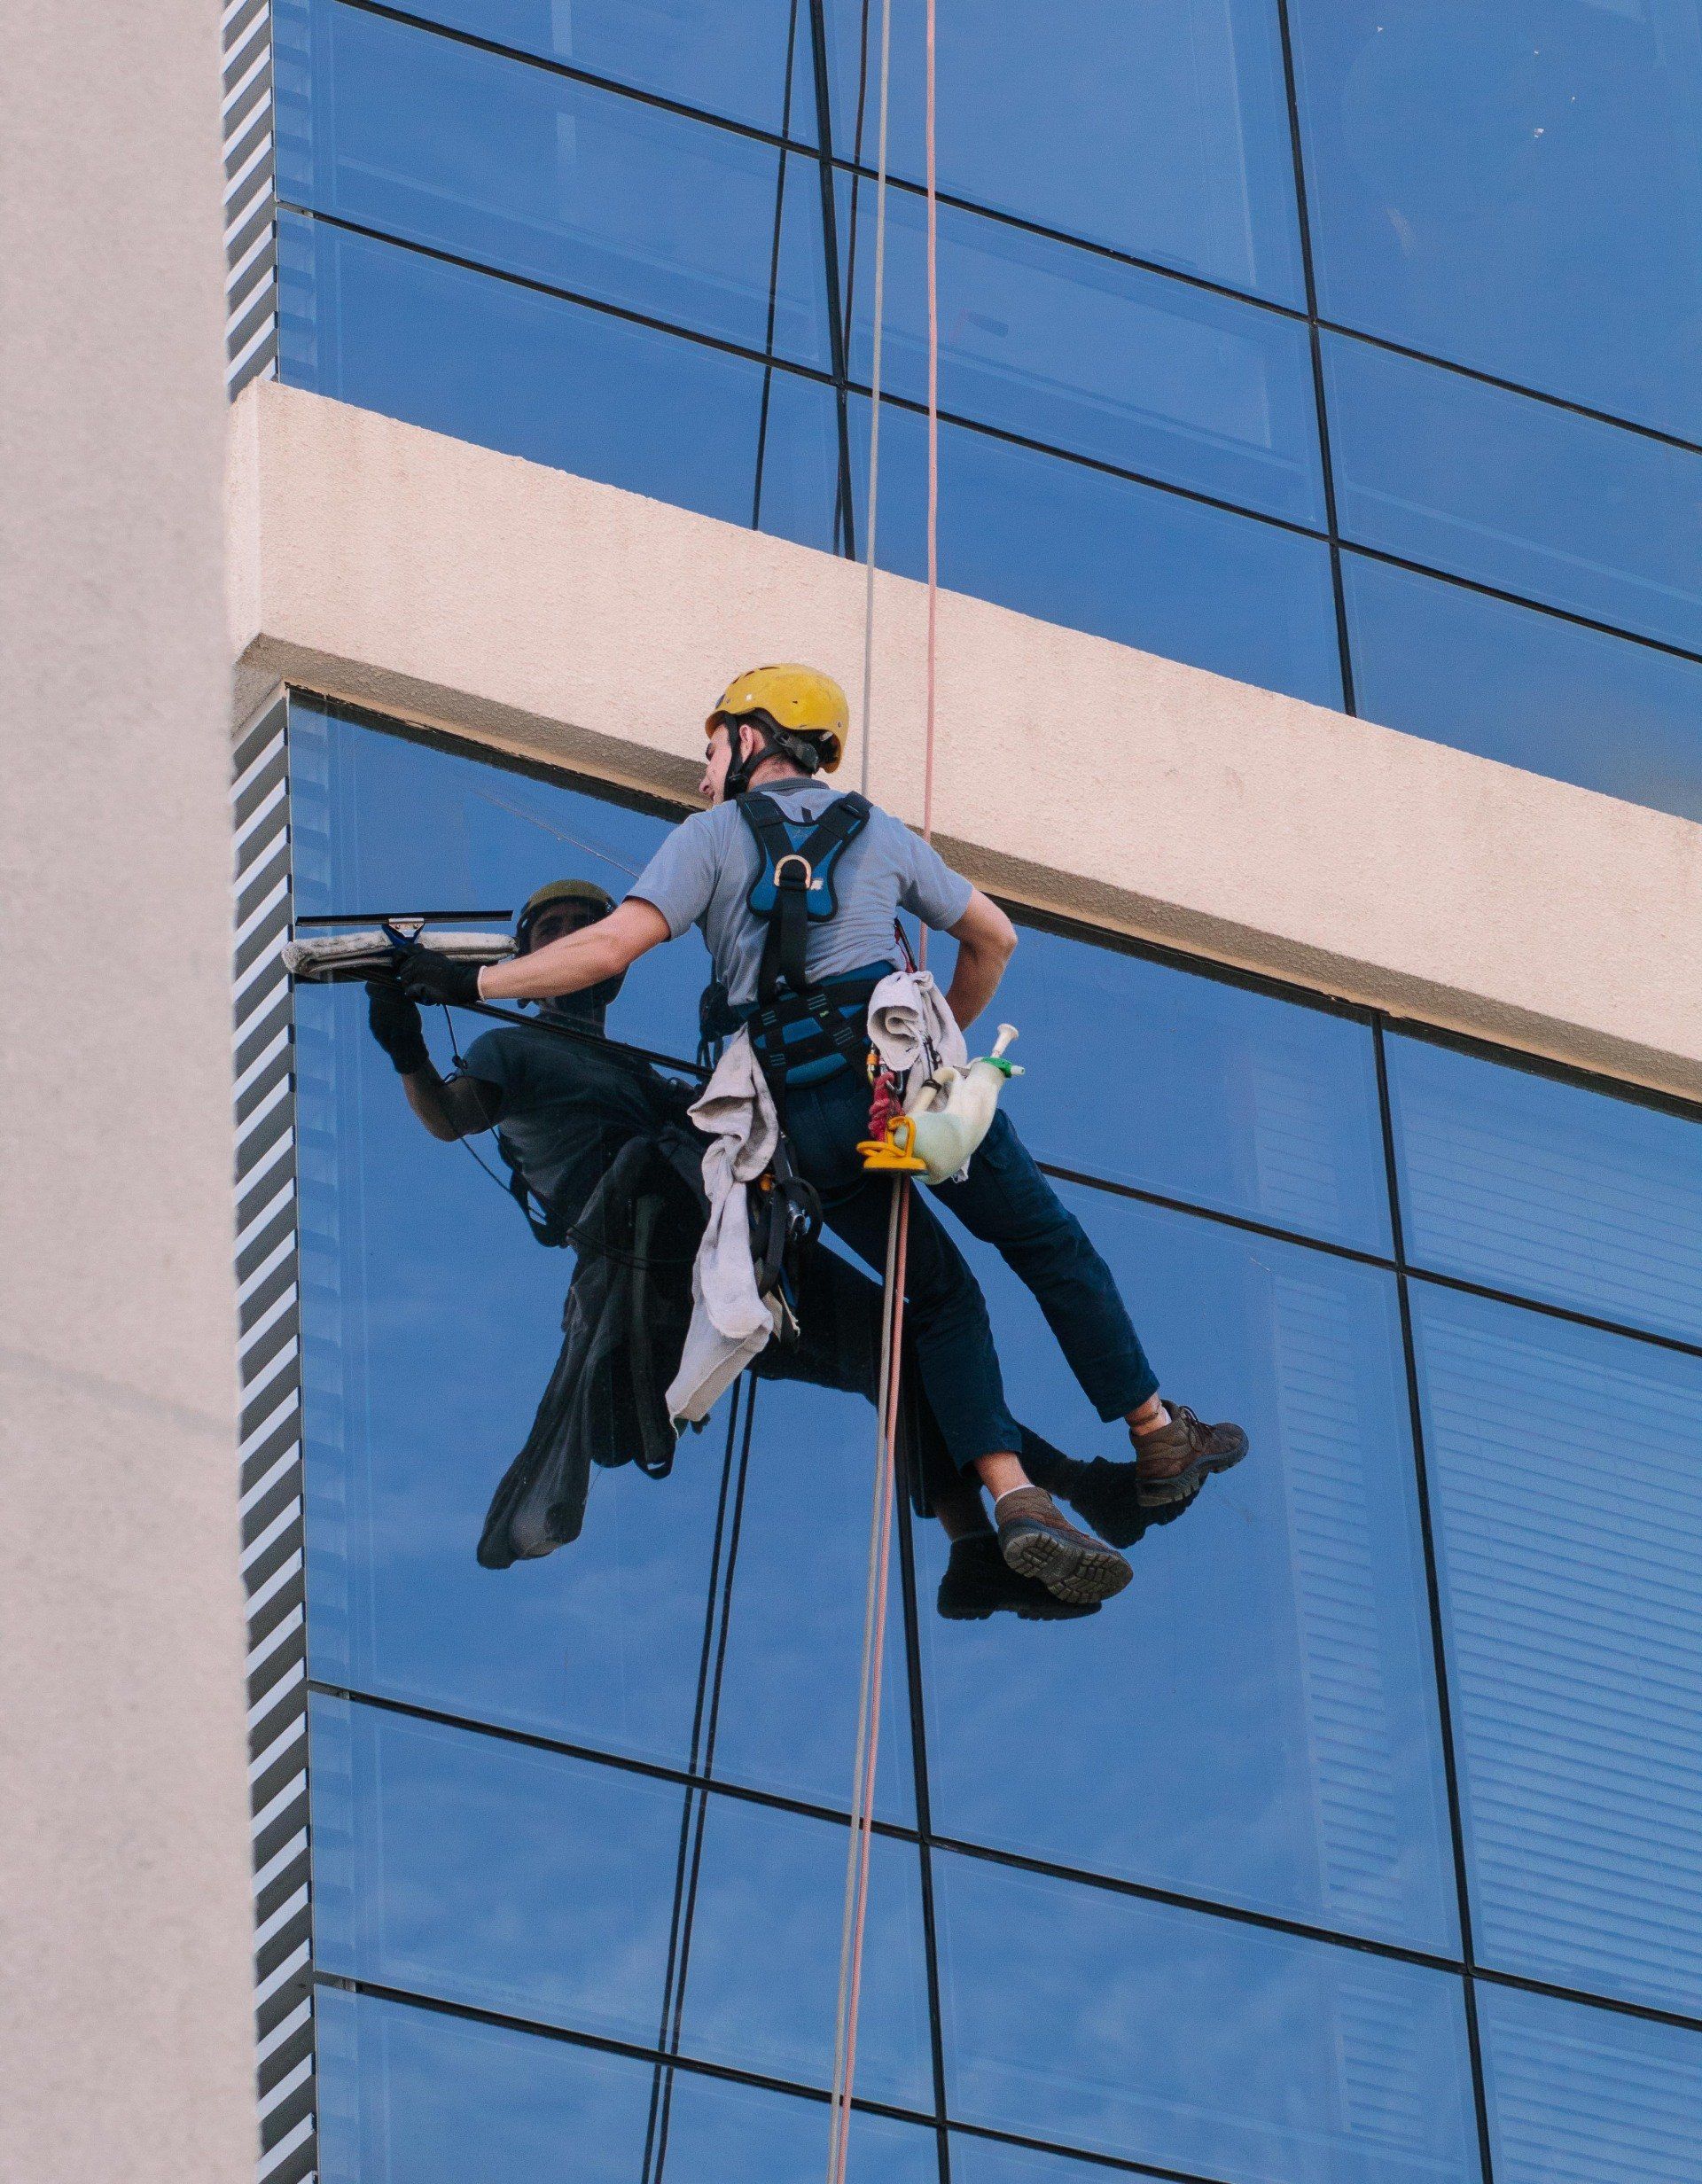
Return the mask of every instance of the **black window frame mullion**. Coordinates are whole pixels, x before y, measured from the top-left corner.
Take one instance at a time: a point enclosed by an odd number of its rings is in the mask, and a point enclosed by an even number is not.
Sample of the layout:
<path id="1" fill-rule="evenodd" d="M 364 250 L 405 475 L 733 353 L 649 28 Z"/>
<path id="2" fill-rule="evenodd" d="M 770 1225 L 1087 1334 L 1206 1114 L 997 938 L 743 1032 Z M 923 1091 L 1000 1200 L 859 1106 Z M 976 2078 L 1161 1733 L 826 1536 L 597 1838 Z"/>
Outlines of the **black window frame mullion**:
<path id="1" fill-rule="evenodd" d="M 1335 611 L 1344 712 L 1355 717 L 1358 714 L 1328 416 L 1308 190 L 1288 0 L 1276 0 L 1299 237 L 1301 256 L 1322 479 Z"/>
<path id="2" fill-rule="evenodd" d="M 832 152 L 831 112 L 824 0 L 809 0 L 817 136 L 816 153 L 820 182 L 831 366 L 835 395 L 839 449 L 839 471 L 834 532 L 845 558 L 857 558 L 854 485 L 849 441 L 847 324 L 842 298 L 838 229 L 836 166 Z"/>
<path id="3" fill-rule="evenodd" d="M 1425 1572 L 1425 1597 L 1431 1629 L 1433 1661 L 1460 1934 L 1462 1993 L 1476 2127 L 1483 2184 L 1494 2184 L 1493 2151 L 1475 1986 L 1476 1960 L 1470 1872 L 1466 1851 L 1460 1775 L 1433 1504 L 1431 1498 L 1421 1390 L 1413 1325 L 1396 1144 L 1381 1016 L 1371 1024 L 1404 1375 L 1407 1384 L 1412 1456 Z"/>

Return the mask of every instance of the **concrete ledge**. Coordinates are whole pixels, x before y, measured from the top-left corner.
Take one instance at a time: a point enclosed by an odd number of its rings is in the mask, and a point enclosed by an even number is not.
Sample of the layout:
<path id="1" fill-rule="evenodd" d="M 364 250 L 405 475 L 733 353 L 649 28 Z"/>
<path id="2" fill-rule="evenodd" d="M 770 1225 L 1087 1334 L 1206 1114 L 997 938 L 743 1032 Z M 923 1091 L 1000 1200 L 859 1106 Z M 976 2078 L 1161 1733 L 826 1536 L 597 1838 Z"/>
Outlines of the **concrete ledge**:
<path id="1" fill-rule="evenodd" d="M 1017 614 L 959 594 L 941 598 L 935 823 L 941 847 L 976 878 L 1019 901 L 1668 1091 L 1702 1096 L 1702 827 Z M 237 719 L 279 679 L 628 785 L 691 797 L 699 767 L 705 709 L 731 672 L 758 660 L 798 657 L 831 667 L 858 701 L 864 577 L 845 561 L 270 383 L 253 386 L 233 411 L 229 491 Z M 907 579 L 878 579 L 871 791 L 903 817 L 919 818 L 923 768 L 925 590 Z"/>

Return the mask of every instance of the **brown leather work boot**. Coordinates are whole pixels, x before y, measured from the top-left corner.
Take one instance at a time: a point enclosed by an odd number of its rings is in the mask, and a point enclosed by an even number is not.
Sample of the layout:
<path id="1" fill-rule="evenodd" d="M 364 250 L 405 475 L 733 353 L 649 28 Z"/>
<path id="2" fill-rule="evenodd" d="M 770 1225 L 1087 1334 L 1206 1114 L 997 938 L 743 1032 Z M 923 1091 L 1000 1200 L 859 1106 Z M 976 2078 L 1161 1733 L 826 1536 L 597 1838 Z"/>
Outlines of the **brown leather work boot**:
<path id="1" fill-rule="evenodd" d="M 1140 1502 L 1145 1506 L 1157 1507 L 1192 1499 L 1209 1474 L 1227 1470 L 1241 1461 L 1250 1446 L 1245 1432 L 1235 1424 L 1206 1424 L 1188 1407 L 1166 1401 L 1170 1416 L 1167 1425 L 1138 1432 L 1130 1427 L 1130 1439 L 1136 1452 L 1136 1481 Z"/>
<path id="2" fill-rule="evenodd" d="M 1030 1485 L 1000 1495 L 995 1506 L 999 1548 L 1008 1567 L 1024 1576 L 1036 1579 L 1056 1598 L 1076 1605 L 1100 1602 L 1120 1592 L 1129 1582 L 1133 1572 L 1123 1556 L 1090 1533 L 1068 1523 L 1045 1490 Z"/>

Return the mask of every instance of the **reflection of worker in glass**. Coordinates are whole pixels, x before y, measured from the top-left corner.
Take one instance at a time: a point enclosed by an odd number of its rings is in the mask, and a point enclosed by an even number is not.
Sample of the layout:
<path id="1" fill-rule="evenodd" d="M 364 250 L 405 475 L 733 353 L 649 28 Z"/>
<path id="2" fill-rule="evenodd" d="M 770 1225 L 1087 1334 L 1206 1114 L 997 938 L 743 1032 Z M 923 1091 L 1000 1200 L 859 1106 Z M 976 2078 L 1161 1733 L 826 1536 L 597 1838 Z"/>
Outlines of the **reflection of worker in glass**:
<path id="1" fill-rule="evenodd" d="M 684 1101 L 659 1074 L 612 1050 L 605 1055 L 585 1040 L 567 1040 L 523 1026 L 493 1026 L 474 1041 L 460 1072 L 445 1080 L 430 1062 L 418 1007 L 394 980 L 373 980 L 369 986 L 371 1029 L 401 1073 L 409 1104 L 432 1135 L 447 1143 L 495 1127 L 505 1160 L 563 1228 L 575 1222 L 611 1157 L 635 1135 L 655 1129 L 683 1111 Z M 596 924 L 613 909 L 612 898 L 593 882 L 576 878 L 553 882 L 533 893 L 515 923 L 515 950 L 520 956 Z M 539 1022 L 601 1034 L 606 1011 L 624 980 L 616 973 L 585 991 L 542 1002 Z"/>
<path id="2" fill-rule="evenodd" d="M 591 1466 L 634 1461 L 659 1478 L 670 1469 L 675 1443 L 664 1401 L 690 1320 L 690 1266 L 704 1224 L 699 1175 L 701 1141 L 683 1122 L 690 1093 L 615 1043 L 594 1044 L 623 979 L 614 973 L 590 988 L 542 1004 L 535 1025 L 492 1026 L 471 1045 L 459 1072 L 445 1080 L 429 1060 L 418 1008 L 393 978 L 369 983 L 370 1027 L 400 1073 L 409 1104 L 432 1135 L 445 1143 L 494 1129 L 504 1160 L 538 1210 L 529 1216 L 541 1242 L 574 1244 L 579 1258 L 565 1309 L 563 1348 L 525 1447 L 496 1491 L 480 1557 L 494 1566 L 565 1543 L 578 1534 Z M 798 1272 L 799 1344 L 772 1346 L 756 1363 L 758 1377 L 803 1381 L 872 1399 L 878 1370 L 880 1292 L 864 1275 L 818 1245 L 804 1252 Z M 941 1587 L 941 1611 L 956 1619 L 1008 1611 L 1039 1618 L 1073 1611 L 986 1550 L 979 1491 L 956 1473 L 925 1402 L 913 1418 L 921 1500 L 952 1537 L 964 1540 Z M 595 883 L 570 878 L 537 889 L 516 920 L 516 953 L 519 956 L 602 921 L 614 906 Z M 1025 1460 L 1040 1474 L 1068 1461 L 1023 1430 Z M 1088 1497 L 1113 1486 L 1103 1466 L 1080 1467 Z M 1142 1528 L 1135 1511 L 1108 1506 L 1110 1525 Z"/>
<path id="3" fill-rule="evenodd" d="M 966 1028 L 990 1002 L 1017 940 L 1006 915 L 896 819 L 814 779 L 839 766 L 848 726 L 844 695 L 827 675 L 788 666 L 740 676 L 712 712 L 702 791 L 712 805 L 675 829 L 618 909 L 597 925 L 480 971 L 417 950 L 404 976 L 413 991 L 444 999 L 561 999 L 618 975 L 647 949 L 699 924 L 731 1006 L 746 1018 L 784 1114 L 797 1165 L 822 1193 L 828 1223 L 871 1265 L 884 1263 L 887 1195 L 885 1181 L 865 1179 L 855 1147 L 868 1127 L 868 1087 L 850 1057 L 873 982 L 893 967 L 894 916 L 904 908 L 959 942 L 947 1005 Z M 1238 1426 L 1206 1424 L 1182 1405 L 1167 1405 L 1105 1263 L 1000 1113 L 964 1178 L 934 1194 L 977 1236 L 995 1246 L 1039 1300 L 1077 1378 L 1104 1419 L 1128 1421 L 1139 1502 L 1155 1511 L 1191 1498 L 1208 1474 L 1239 1461 L 1247 1443 Z M 980 1286 L 921 1192 L 912 1204 L 907 1298 L 922 1383 L 958 1470 L 991 1491 L 999 1549 L 1005 1562 L 1069 1603 L 1097 1602 L 1128 1582 L 1130 1567 L 1111 1544 L 1068 1522 L 1024 1466 Z M 839 838 L 831 882 L 808 921 L 802 971 L 774 972 L 777 924 L 752 906 L 753 889 L 776 896 L 766 849 L 782 826 L 792 854 L 825 870 L 830 838 Z M 853 1027 L 832 1048 L 811 1029 L 831 1022 Z"/>

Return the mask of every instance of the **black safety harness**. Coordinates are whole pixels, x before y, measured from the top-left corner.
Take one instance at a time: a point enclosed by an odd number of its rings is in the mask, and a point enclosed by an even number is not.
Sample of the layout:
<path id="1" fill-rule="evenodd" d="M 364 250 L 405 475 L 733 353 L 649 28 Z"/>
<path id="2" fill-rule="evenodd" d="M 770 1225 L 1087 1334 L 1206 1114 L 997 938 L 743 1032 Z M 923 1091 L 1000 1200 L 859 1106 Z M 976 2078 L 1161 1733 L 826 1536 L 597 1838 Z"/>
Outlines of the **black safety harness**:
<path id="1" fill-rule="evenodd" d="M 872 807 L 858 793 L 843 794 L 816 820 L 788 821 L 772 798 L 755 791 L 738 799 L 738 811 L 757 844 L 759 864 L 746 901 L 751 912 L 766 924 L 755 1006 L 746 1018 L 752 1041 L 777 1102 L 786 1088 L 820 1080 L 863 1060 L 869 1045 L 863 1011 L 886 964 L 816 983 L 808 977 L 806 962 L 810 926 L 830 921 L 838 911 L 834 871 L 844 851 L 868 824 Z"/>

